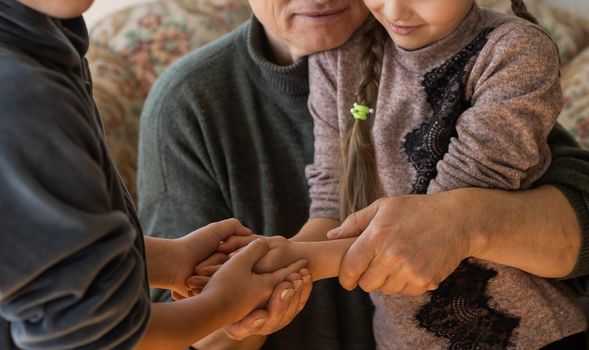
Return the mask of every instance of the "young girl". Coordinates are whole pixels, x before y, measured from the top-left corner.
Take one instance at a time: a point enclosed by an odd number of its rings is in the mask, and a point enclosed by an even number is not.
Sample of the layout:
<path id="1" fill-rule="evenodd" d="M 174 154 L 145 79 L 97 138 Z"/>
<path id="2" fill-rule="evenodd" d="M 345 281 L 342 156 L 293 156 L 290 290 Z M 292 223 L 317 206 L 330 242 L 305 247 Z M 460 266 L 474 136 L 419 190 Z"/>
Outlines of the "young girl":
<path id="1" fill-rule="evenodd" d="M 409 194 L 429 194 L 464 187 L 482 187 L 516 189 L 529 187 L 546 169 L 551 159 L 546 137 L 554 125 L 562 105 L 559 81 L 559 62 L 557 49 L 548 35 L 528 12 L 522 1 L 511 0 L 516 16 L 508 16 L 481 9 L 471 0 L 364 0 L 373 16 L 344 46 L 312 57 L 310 61 L 310 92 L 309 107 L 315 122 L 315 162 L 307 168 L 311 201 L 311 218 L 299 234 L 298 240 L 323 240 L 326 229 L 351 213 L 363 208 L 379 197 Z M 582 313 L 566 290 L 560 285 L 513 268 L 469 257 L 436 290 L 421 296 L 370 294 L 375 305 L 374 332 L 378 347 L 384 349 L 536 349 L 582 331 L 586 328 Z M 284 251 L 277 250 L 274 257 L 302 254 L 309 257 L 314 278 L 337 276 L 337 264 L 349 241 L 316 243 L 293 243 Z"/>

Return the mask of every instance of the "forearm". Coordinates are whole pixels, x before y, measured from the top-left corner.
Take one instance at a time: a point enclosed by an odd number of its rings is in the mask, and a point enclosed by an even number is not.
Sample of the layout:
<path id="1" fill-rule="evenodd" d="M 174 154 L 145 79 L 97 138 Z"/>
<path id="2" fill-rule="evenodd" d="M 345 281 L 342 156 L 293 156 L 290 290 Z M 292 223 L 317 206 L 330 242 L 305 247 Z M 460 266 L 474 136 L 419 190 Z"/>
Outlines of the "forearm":
<path id="1" fill-rule="evenodd" d="M 219 329 L 199 341 L 193 345 L 196 349 L 219 350 L 256 350 L 261 348 L 267 337 L 262 335 L 254 335 L 246 338 L 240 341 L 230 339 L 221 328 Z"/>
<path id="2" fill-rule="evenodd" d="M 329 230 L 335 228 L 339 225 L 338 221 L 334 219 L 324 218 L 310 218 L 295 236 L 291 238 L 291 240 L 301 242 L 306 241 L 304 242 L 324 241 L 328 239 L 326 235 Z"/>
<path id="3" fill-rule="evenodd" d="M 202 295 L 171 303 L 152 303 L 152 316 L 147 330 L 144 336 L 138 345 L 136 349 L 176 349 L 183 350 L 192 344 L 232 321 L 223 309 L 222 301 Z"/>
<path id="4" fill-rule="evenodd" d="M 496 190 L 472 189 L 463 189 L 454 193 L 462 197 L 462 210 L 457 213 L 466 213 L 465 229 L 471 231 L 471 255 L 478 258 L 513 267 L 542 277 L 559 278 L 567 276 L 574 268 L 580 247 L 581 235 L 575 212 L 563 194 L 557 189 L 551 186 L 542 186 L 536 189 L 512 192 Z"/>
<path id="5" fill-rule="evenodd" d="M 355 240 L 357 238 L 350 238 L 337 240 L 316 242 L 293 242 L 297 256 L 304 258 L 308 261 L 308 266 L 314 281 L 328 278 L 337 277 L 339 274 L 341 259 Z"/>

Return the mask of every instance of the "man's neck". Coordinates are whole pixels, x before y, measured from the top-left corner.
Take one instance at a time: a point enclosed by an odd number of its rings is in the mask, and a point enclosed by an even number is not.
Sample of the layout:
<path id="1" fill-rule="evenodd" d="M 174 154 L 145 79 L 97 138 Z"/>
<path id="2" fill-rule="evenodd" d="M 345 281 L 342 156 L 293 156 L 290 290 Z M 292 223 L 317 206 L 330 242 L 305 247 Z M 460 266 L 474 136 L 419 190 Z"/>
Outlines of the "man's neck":
<path id="1" fill-rule="evenodd" d="M 282 66 L 286 66 L 294 64 L 299 58 L 286 43 L 271 33 L 264 29 L 264 41 L 262 46 L 264 50 L 264 54 L 269 61 Z"/>

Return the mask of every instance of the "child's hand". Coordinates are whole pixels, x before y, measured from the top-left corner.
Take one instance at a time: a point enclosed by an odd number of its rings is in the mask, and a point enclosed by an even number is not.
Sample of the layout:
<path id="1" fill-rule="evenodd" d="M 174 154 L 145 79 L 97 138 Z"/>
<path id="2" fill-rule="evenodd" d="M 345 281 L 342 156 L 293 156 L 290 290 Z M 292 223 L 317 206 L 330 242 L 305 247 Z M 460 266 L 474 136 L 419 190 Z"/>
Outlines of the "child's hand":
<path id="1" fill-rule="evenodd" d="M 223 328 L 224 331 L 229 338 L 235 340 L 241 340 L 253 335 L 269 335 L 281 329 L 290 323 L 294 318 L 304 307 L 310 295 L 312 288 L 312 277 L 309 270 L 305 268 L 288 276 L 286 281 L 279 284 L 275 289 L 265 309 L 258 309 L 247 315 L 244 319 Z M 290 297 L 289 290 L 294 287 L 294 293 Z"/>
<path id="2" fill-rule="evenodd" d="M 217 251 L 218 253 L 227 255 L 229 256 L 259 238 L 267 238 L 266 236 L 253 234 L 247 236 L 239 235 L 234 235 L 225 240 L 218 246 Z"/>
<path id="3" fill-rule="evenodd" d="M 201 262 L 194 268 L 194 275 L 188 278 L 185 283 L 186 287 L 187 295 L 182 295 L 172 290 L 172 298 L 175 300 L 181 300 L 187 297 L 198 295 L 206 285 L 208 281 L 214 274 L 229 258 L 230 254 L 234 254 L 242 248 L 258 238 L 264 238 L 265 236 L 251 234 L 247 236 L 239 235 L 233 235 L 221 243 L 217 249 L 217 251 Z"/>
<path id="4" fill-rule="evenodd" d="M 222 266 L 208 282 L 202 292 L 203 296 L 208 295 L 223 305 L 220 309 L 226 311 L 232 323 L 242 319 L 255 309 L 264 307 L 278 284 L 285 281 L 288 276 L 301 270 L 306 265 L 306 260 L 299 260 L 291 264 L 276 263 L 275 265 L 266 265 L 273 272 L 260 274 L 254 272 L 253 267 L 270 249 L 265 239 L 253 242 L 234 256 Z M 294 295 L 294 286 L 284 295 Z"/>
<path id="5" fill-rule="evenodd" d="M 281 264 L 283 265 L 290 264 L 304 257 L 303 256 L 298 248 L 300 243 L 291 241 L 281 236 L 274 236 L 262 239 L 268 244 L 269 250 L 265 256 L 256 263 L 253 270 L 257 273 L 267 273 L 272 271 L 276 266 Z"/>

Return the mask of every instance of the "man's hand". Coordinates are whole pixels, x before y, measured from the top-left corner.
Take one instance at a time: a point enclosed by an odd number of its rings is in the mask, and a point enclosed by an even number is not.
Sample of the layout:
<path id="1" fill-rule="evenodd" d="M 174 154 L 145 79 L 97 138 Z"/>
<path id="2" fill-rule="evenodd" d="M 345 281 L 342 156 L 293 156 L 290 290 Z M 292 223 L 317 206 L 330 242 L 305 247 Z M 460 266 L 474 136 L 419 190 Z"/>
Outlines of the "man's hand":
<path id="1" fill-rule="evenodd" d="M 464 222 L 460 220 L 461 204 L 458 200 L 453 201 L 451 196 L 427 195 L 403 196 L 379 199 L 368 207 L 348 217 L 341 226 L 328 232 L 328 238 L 335 239 L 359 236 L 344 256 L 341 263 L 339 281 L 344 288 L 351 290 L 358 285 L 367 292 L 378 290 L 387 294 L 420 295 L 437 287 L 447 276 L 453 272 L 462 260 L 470 256 L 472 243 L 464 230 Z"/>

